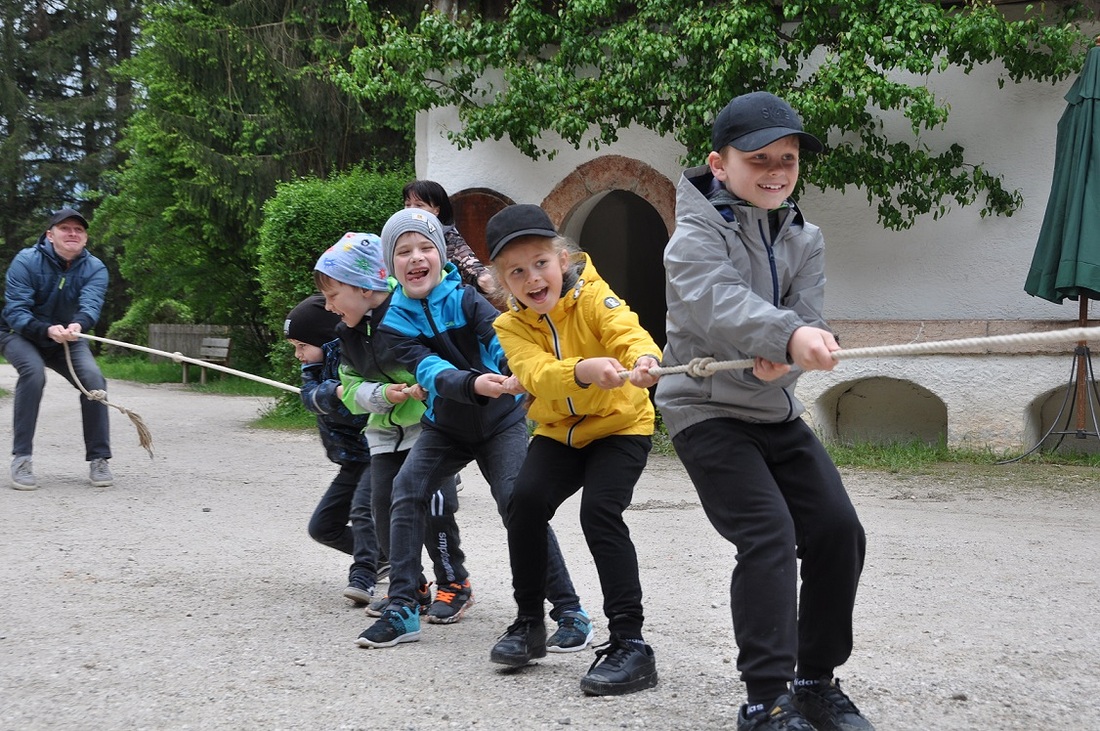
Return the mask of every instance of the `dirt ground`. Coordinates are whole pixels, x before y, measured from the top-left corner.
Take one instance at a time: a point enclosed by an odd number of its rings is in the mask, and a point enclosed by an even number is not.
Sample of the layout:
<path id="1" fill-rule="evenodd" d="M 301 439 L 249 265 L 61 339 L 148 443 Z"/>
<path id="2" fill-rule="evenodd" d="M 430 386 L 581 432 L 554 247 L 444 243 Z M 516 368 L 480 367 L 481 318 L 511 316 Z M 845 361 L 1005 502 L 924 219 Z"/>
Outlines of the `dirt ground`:
<path id="1" fill-rule="evenodd" d="M 110 400 L 141 415 L 153 434 L 156 458 L 147 457 L 127 416 L 112 410 L 114 488 L 88 485 L 74 389 L 53 375 L 44 401 L 34 454 L 37 492 L 0 491 L 0 729 L 557 729 L 730 729 L 742 700 L 728 606 L 733 550 L 710 529 L 682 467 L 674 458 L 653 457 L 628 516 L 641 564 L 649 640 L 656 653 L 661 681 L 656 689 L 620 698 L 585 698 L 577 685 L 592 659 L 592 652 L 553 656 L 518 671 L 506 672 L 488 662 L 489 648 L 514 617 L 504 531 L 480 474 L 467 468 L 458 516 L 478 604 L 455 626 L 425 625 L 421 641 L 383 650 L 361 650 L 352 641 L 371 621 L 341 597 L 348 559 L 309 540 L 304 527 L 333 472 L 314 433 L 273 433 L 248 427 L 267 400 L 197 394 L 178 387 L 111 383 Z M 868 559 L 857 604 L 854 657 L 836 674 L 879 731 L 979 729 L 1100 728 L 1100 621 L 1100 489 L 1094 470 L 1053 467 L 990 466 L 932 474 L 844 473 L 868 535 Z M 606 639 L 598 582 L 576 520 L 575 497 L 554 521 L 580 595 L 597 620 L 597 641 Z M 10 438 L 11 397 L 0 400 L 3 439 Z M 14 370 L 2 365 L 0 387 L 14 389 Z"/>

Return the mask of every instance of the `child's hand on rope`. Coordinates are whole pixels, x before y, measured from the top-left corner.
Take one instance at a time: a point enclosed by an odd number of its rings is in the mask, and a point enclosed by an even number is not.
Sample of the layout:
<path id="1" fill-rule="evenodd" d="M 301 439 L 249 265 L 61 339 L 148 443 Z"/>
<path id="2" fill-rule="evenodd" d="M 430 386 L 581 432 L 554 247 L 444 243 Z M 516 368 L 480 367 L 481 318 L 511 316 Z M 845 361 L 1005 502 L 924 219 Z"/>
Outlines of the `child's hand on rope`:
<path id="1" fill-rule="evenodd" d="M 769 382 L 789 373 L 791 368 L 789 364 L 785 363 L 778 363 L 759 357 L 754 357 L 753 375 L 761 381 Z"/>
<path id="2" fill-rule="evenodd" d="M 526 390 L 515 375 L 511 375 L 501 384 L 506 393 L 513 395 L 518 395 L 525 394 Z"/>
<path id="3" fill-rule="evenodd" d="M 659 366 L 659 361 L 652 356 L 642 356 L 635 364 L 634 368 L 629 374 L 629 381 L 635 386 L 639 388 L 649 388 L 657 383 L 659 376 L 650 374 L 650 369 L 655 368 Z"/>
<path id="4" fill-rule="evenodd" d="M 611 357 L 586 358 L 578 362 L 574 368 L 574 378 L 580 385 L 596 385 L 601 388 L 609 390 L 621 387 L 625 382 L 621 373 L 628 370 L 616 359 Z"/>
<path id="5" fill-rule="evenodd" d="M 823 329 L 807 326 L 803 326 L 795 330 L 788 343 L 788 353 L 792 361 L 804 371 L 815 370 L 832 370 L 836 365 L 837 361 L 832 357 L 832 353 L 841 349 L 832 333 Z"/>
<path id="6" fill-rule="evenodd" d="M 512 390 L 517 382 L 513 383 L 509 383 L 510 380 L 515 378 L 494 373 L 486 373 L 478 376 L 474 382 L 474 391 L 479 395 L 491 398 L 498 398 L 505 395 L 517 395 Z"/>

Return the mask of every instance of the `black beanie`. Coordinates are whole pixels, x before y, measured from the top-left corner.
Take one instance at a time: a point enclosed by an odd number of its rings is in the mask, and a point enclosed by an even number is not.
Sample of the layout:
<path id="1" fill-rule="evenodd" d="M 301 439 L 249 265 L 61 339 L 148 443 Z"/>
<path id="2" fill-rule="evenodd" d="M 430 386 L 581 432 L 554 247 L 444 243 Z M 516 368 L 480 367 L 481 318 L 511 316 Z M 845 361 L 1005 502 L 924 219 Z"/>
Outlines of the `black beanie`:
<path id="1" fill-rule="evenodd" d="M 325 299 L 323 294 L 314 294 L 304 299 L 290 311 L 284 323 L 284 337 L 319 347 L 337 338 L 335 327 L 341 320 L 340 316 L 325 309 Z"/>

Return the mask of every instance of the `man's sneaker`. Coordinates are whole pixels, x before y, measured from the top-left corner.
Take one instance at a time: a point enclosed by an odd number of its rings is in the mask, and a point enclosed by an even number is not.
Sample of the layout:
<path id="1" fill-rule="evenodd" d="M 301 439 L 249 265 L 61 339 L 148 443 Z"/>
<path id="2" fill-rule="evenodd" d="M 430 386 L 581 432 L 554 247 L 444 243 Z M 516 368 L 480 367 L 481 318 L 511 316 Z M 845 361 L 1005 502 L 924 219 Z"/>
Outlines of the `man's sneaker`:
<path id="1" fill-rule="evenodd" d="M 610 641 L 596 650 L 596 657 L 587 673 L 580 681 L 581 690 L 588 695 L 624 695 L 657 686 L 658 678 L 653 650 L 647 645 L 643 645 L 625 640 L 613 634 Z"/>
<path id="2" fill-rule="evenodd" d="M 107 459 L 103 458 L 98 458 L 90 461 L 90 471 L 89 476 L 92 485 L 96 487 L 107 487 L 113 485 L 114 478 L 112 473 L 109 468 Z"/>
<path id="3" fill-rule="evenodd" d="M 380 648 L 392 647 L 400 643 L 418 641 L 420 637 L 420 623 L 419 614 L 415 609 L 395 604 L 384 611 L 383 615 L 373 625 L 362 632 L 355 642 L 361 647 Z"/>
<path id="4" fill-rule="evenodd" d="M 387 561 L 383 561 L 379 563 L 376 573 L 376 583 L 381 583 L 388 582 L 391 571 L 391 564 Z"/>
<path id="5" fill-rule="evenodd" d="M 343 591 L 343 596 L 353 602 L 356 606 L 369 605 L 375 598 L 375 587 L 366 578 L 359 575 L 350 576 L 348 585 Z"/>
<path id="6" fill-rule="evenodd" d="M 818 731 L 874 731 L 872 724 L 863 717 L 853 702 L 840 689 L 838 679 L 823 679 L 816 684 L 808 685 L 800 685 L 797 680 L 794 685 L 793 703 Z"/>
<path id="7" fill-rule="evenodd" d="M 432 603 L 432 596 L 429 582 L 421 585 L 417 588 L 416 592 L 419 614 L 425 615 Z M 390 600 L 388 594 L 371 602 L 364 611 L 367 616 L 381 617 L 390 604 Z"/>
<path id="8" fill-rule="evenodd" d="M 30 455 L 21 455 L 14 457 L 11 466 L 11 479 L 13 489 L 27 491 L 33 490 L 37 489 L 37 483 L 33 473 L 32 459 Z"/>
<path id="9" fill-rule="evenodd" d="M 429 623 L 440 624 L 449 624 L 458 622 L 469 607 L 475 603 L 470 581 L 467 579 L 461 583 L 452 582 L 444 586 L 439 586 L 436 591 L 435 600 L 427 611 L 426 618 Z"/>
<path id="10" fill-rule="evenodd" d="M 796 707 L 791 695 L 786 694 L 779 697 L 771 708 L 751 716 L 746 716 L 747 707 L 742 705 L 738 718 L 737 731 L 815 731 L 814 727 Z"/>
<path id="11" fill-rule="evenodd" d="M 512 667 L 521 667 L 538 658 L 545 657 L 548 648 L 545 625 L 541 617 L 528 617 L 520 616 L 498 640 L 491 650 L 490 658 L 492 662 Z"/>
<path id="12" fill-rule="evenodd" d="M 583 608 L 575 611 L 565 611 L 558 620 L 558 628 L 546 642 L 547 652 L 562 653 L 576 652 L 584 649 L 593 640 L 594 632 L 592 622 Z"/>

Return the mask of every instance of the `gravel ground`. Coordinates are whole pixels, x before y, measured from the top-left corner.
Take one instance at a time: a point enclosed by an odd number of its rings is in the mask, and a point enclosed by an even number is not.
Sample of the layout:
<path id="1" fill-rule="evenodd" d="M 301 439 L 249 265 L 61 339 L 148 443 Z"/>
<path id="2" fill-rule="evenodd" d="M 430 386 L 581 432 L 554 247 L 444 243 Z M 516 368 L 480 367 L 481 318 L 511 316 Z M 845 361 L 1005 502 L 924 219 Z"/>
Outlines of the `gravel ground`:
<path id="1" fill-rule="evenodd" d="M 591 652 L 552 656 L 515 672 L 488 663 L 489 648 L 513 618 L 505 535 L 484 482 L 473 467 L 465 470 L 459 517 L 477 602 L 460 624 L 425 626 L 421 641 L 384 650 L 360 650 L 352 641 L 371 621 L 341 597 L 348 560 L 307 538 L 304 526 L 333 472 L 314 433 L 273 433 L 248 426 L 268 400 L 192 393 L 179 387 L 111 383 L 110 400 L 141 415 L 153 434 L 156 458 L 148 459 L 127 416 L 113 410 L 115 487 L 91 488 L 87 481 L 74 389 L 52 376 L 39 423 L 35 458 L 38 492 L 0 491 L 0 729 L 559 729 L 729 729 L 743 700 L 728 610 L 728 579 L 734 551 L 710 529 L 682 467 L 674 458 L 652 457 L 628 516 L 642 568 L 648 639 L 655 649 L 661 681 L 656 689 L 620 698 L 585 698 L 577 685 L 592 659 Z M 1100 491 L 1094 470 L 1011 465 L 900 475 L 847 471 L 844 476 L 868 533 L 868 558 L 856 610 L 854 657 L 837 672 L 845 688 L 879 730 L 1100 728 L 1100 682 L 1095 655 L 1100 647 Z M 597 578 L 577 524 L 575 497 L 554 521 L 579 592 L 597 619 L 597 641 L 606 639 Z M 14 370 L 2 365 L 0 387 L 14 389 Z M 10 425 L 11 397 L 0 400 L 0 423 Z"/>

